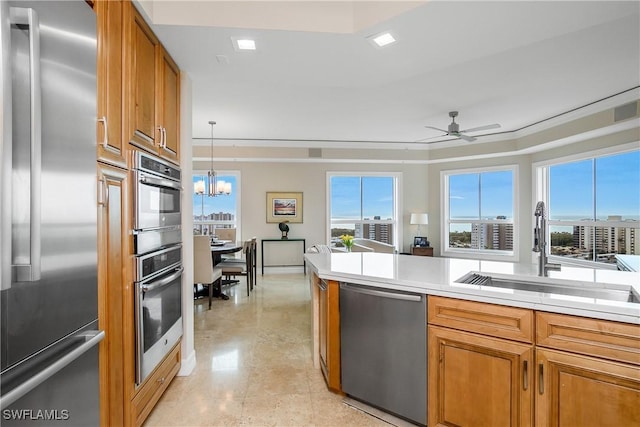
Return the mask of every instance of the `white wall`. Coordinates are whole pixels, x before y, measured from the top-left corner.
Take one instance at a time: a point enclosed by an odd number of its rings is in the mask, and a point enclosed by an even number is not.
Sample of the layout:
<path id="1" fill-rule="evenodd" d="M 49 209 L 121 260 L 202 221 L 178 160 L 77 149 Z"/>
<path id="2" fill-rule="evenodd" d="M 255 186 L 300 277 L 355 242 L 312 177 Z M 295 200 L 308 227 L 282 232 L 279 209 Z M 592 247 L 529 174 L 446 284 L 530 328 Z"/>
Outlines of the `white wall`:
<path id="1" fill-rule="evenodd" d="M 403 232 L 401 248 L 407 251 L 414 233 L 414 226 L 409 225 L 410 212 L 422 212 L 428 207 L 427 165 L 376 164 L 309 162 L 231 162 L 217 161 L 213 166 L 220 170 L 240 170 L 242 185 L 241 206 L 242 240 L 255 236 L 259 239 L 264 238 L 280 238 L 281 234 L 277 224 L 266 223 L 266 193 L 272 191 L 303 192 L 303 224 L 290 223 L 289 238 L 305 238 L 307 247 L 314 244 L 325 243 L 327 234 L 326 189 L 327 172 L 332 171 L 367 172 L 373 171 L 400 172 L 402 176 L 403 207 L 401 211 Z M 206 169 L 210 166 L 205 162 L 195 162 L 194 169 Z M 280 255 L 284 261 L 291 255 L 288 253 Z"/>

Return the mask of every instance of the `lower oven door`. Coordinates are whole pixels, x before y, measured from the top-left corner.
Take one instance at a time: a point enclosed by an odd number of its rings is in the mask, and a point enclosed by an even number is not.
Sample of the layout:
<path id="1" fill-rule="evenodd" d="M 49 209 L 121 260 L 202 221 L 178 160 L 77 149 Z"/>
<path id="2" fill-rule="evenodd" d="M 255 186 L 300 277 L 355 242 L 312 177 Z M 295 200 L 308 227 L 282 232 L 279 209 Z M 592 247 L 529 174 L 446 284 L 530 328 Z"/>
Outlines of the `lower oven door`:
<path id="1" fill-rule="evenodd" d="M 179 340 L 183 333 L 181 314 L 182 298 L 181 281 L 184 268 L 180 266 L 171 269 L 166 273 L 135 284 L 136 300 L 136 383 L 141 384 Z"/>

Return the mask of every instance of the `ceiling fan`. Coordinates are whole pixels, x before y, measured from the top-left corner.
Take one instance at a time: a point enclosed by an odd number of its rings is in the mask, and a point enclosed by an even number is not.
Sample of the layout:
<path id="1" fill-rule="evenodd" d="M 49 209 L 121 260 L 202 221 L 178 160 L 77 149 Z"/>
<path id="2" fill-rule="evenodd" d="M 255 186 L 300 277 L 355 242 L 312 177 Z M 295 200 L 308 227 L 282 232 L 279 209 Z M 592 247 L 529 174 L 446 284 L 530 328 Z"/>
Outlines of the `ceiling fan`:
<path id="1" fill-rule="evenodd" d="M 430 126 L 426 126 L 424 127 L 436 130 L 446 133 L 444 135 L 418 140 L 417 142 L 425 141 L 429 139 L 438 138 L 444 136 L 454 136 L 465 141 L 470 142 L 476 140 L 476 138 L 465 134 L 466 133 L 499 128 L 502 126 L 499 124 L 491 124 L 463 130 L 459 130 L 459 124 L 455 122 L 455 119 L 458 115 L 458 111 L 451 111 L 448 115 L 452 118 L 452 122 L 449 125 L 447 130 L 442 129 Z"/>

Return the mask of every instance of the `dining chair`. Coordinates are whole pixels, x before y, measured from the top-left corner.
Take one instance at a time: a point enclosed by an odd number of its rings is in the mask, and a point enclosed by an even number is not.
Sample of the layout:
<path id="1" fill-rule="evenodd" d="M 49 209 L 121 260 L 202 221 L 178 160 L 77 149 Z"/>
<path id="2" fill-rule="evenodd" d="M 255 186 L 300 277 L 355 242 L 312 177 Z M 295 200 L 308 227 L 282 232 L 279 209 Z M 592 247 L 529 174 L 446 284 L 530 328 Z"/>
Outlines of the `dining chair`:
<path id="1" fill-rule="evenodd" d="M 222 295 L 221 282 L 223 273 L 221 268 L 213 265 L 209 236 L 205 235 L 194 236 L 194 284 L 199 284 L 208 287 L 209 309 L 211 309 L 214 285 L 218 287 L 221 296 Z"/>
<path id="2" fill-rule="evenodd" d="M 222 271 L 222 275 L 227 281 L 232 277 L 241 276 L 245 276 L 247 284 L 247 296 L 249 296 L 254 284 L 254 269 L 253 262 L 254 258 L 252 246 L 252 239 L 244 241 L 243 246 L 243 260 L 227 260 L 223 261 L 217 265 Z"/>
<path id="3" fill-rule="evenodd" d="M 251 289 L 257 285 L 257 237 L 253 236 L 250 240 L 251 240 L 251 252 L 252 260 L 251 258 L 252 274 L 252 285 Z M 227 258 L 223 259 L 227 264 L 234 263 L 242 265 L 246 265 L 245 257 L 243 252 L 243 256 L 240 258 Z"/>
<path id="4" fill-rule="evenodd" d="M 214 230 L 214 234 L 218 240 L 223 241 L 236 242 L 237 237 L 236 228 L 217 228 Z M 222 260 L 233 259 L 236 257 L 233 255 L 221 255 Z"/>

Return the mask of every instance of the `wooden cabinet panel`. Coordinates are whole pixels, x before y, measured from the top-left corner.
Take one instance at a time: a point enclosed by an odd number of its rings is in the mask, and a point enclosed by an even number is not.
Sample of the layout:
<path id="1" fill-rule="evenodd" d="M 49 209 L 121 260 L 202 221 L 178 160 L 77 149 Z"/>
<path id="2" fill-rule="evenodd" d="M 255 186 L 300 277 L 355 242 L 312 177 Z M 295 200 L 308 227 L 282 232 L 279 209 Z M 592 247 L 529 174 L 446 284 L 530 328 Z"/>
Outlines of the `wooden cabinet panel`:
<path id="1" fill-rule="evenodd" d="M 128 7 L 127 29 L 125 36 L 125 44 L 128 50 L 126 74 L 127 88 L 126 106 L 127 138 L 131 143 L 175 163 L 179 163 L 179 144 L 180 80 L 179 69 L 141 16 L 130 3 Z"/>
<path id="2" fill-rule="evenodd" d="M 428 301 L 428 323 L 503 338 L 532 343 L 534 338 L 534 312 L 531 310 L 449 298 L 429 296 Z"/>
<path id="3" fill-rule="evenodd" d="M 131 4 L 129 9 L 133 10 L 133 16 L 131 20 L 131 43 L 129 47 L 131 51 L 131 68 L 128 78 L 130 85 L 130 118 L 131 122 L 129 132 L 130 141 L 153 150 L 156 150 L 156 138 L 158 134 L 155 123 L 156 89 L 156 48 L 159 42 L 138 12 Z"/>
<path id="4" fill-rule="evenodd" d="M 533 346 L 485 336 L 433 326 L 428 326 L 428 426 L 530 426 L 533 422 L 533 390 L 534 383 L 531 371 L 533 367 Z"/>
<path id="5" fill-rule="evenodd" d="M 123 138 L 123 50 L 123 35 L 124 3 L 119 0 L 100 0 L 94 5 L 97 12 L 98 54 L 97 68 L 98 92 L 98 118 L 99 122 L 97 140 L 97 158 L 102 161 L 122 167 L 126 167 L 128 141 Z"/>
<path id="6" fill-rule="evenodd" d="M 640 365 L 640 326 L 628 324 L 618 322 L 542 312 L 536 312 L 536 344 L 542 346 L 630 363 Z"/>
<path id="7" fill-rule="evenodd" d="M 160 145 L 161 155 L 166 158 L 177 162 L 179 157 L 179 118 L 180 102 L 179 95 L 180 91 L 179 78 L 179 69 L 164 49 L 159 48 L 160 53 L 158 54 L 159 60 L 158 69 L 160 73 L 158 80 L 159 86 L 158 91 L 160 98 L 157 109 L 158 115 L 156 121 L 162 133 Z"/>
<path id="8" fill-rule="evenodd" d="M 433 248 L 431 247 L 421 247 L 411 246 L 411 253 L 412 255 L 421 256 L 426 256 L 433 257 Z"/>
<path id="9" fill-rule="evenodd" d="M 137 393 L 133 401 L 133 405 L 131 425 L 137 426 L 141 426 L 174 377 L 180 369 L 181 354 L 180 350 L 181 342 L 179 341 L 161 363 L 150 375 L 137 391 Z"/>
<path id="10" fill-rule="evenodd" d="M 132 361 L 126 357 L 125 344 L 127 337 L 124 326 L 125 284 L 131 281 L 129 266 L 131 262 L 126 258 L 129 251 L 128 242 L 129 222 L 127 214 L 129 207 L 128 172 L 124 170 L 98 163 L 98 241 L 99 253 L 98 266 L 99 318 L 100 328 L 106 332 L 106 336 L 101 344 L 100 355 L 101 425 L 123 425 L 126 418 L 124 412 L 128 398 L 125 391 L 125 366 Z"/>
<path id="11" fill-rule="evenodd" d="M 640 371 L 637 367 L 575 354 L 543 349 L 536 349 L 536 360 L 539 379 L 536 400 L 536 426 L 609 426 L 614 427 L 640 425 Z"/>
<path id="12" fill-rule="evenodd" d="M 341 391 L 341 378 L 340 374 L 341 370 L 340 357 L 340 327 L 339 304 L 339 283 L 335 281 L 323 281 L 318 279 L 317 285 L 320 289 L 319 294 L 319 329 L 320 341 L 319 345 L 320 359 L 320 365 L 329 389 L 339 392 Z"/>

